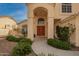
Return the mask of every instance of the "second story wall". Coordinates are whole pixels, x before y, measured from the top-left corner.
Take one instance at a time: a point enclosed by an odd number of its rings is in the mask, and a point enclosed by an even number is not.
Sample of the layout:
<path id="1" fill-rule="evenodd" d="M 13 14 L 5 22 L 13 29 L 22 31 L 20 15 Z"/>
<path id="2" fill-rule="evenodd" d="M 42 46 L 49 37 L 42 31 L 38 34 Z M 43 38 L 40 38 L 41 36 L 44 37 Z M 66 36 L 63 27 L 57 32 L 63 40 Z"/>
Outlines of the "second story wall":
<path id="1" fill-rule="evenodd" d="M 71 3 L 72 8 L 71 6 L 72 12 L 70 13 L 63 13 L 62 10 L 62 3 L 56 3 L 54 9 L 55 7 L 55 15 L 54 13 L 55 17 L 56 18 L 60 18 L 61 20 L 71 15 L 79 12 L 79 4 L 77 3 Z"/>
<path id="2" fill-rule="evenodd" d="M 6 16 L 1 16 L 0 19 L 0 29 L 8 29 L 13 30 L 11 29 L 17 28 L 17 24 L 16 21 L 13 21 L 15 20 L 10 17 Z"/>

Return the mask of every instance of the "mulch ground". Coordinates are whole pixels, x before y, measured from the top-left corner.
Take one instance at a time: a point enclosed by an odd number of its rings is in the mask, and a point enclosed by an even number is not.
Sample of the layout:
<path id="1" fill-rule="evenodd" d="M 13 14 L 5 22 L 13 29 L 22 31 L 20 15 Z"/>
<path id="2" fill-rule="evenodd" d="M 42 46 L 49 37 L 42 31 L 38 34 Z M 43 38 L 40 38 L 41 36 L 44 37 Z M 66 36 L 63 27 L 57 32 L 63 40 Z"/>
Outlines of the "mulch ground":
<path id="1" fill-rule="evenodd" d="M 79 47 L 75 47 L 70 50 L 76 51 L 79 51 Z"/>

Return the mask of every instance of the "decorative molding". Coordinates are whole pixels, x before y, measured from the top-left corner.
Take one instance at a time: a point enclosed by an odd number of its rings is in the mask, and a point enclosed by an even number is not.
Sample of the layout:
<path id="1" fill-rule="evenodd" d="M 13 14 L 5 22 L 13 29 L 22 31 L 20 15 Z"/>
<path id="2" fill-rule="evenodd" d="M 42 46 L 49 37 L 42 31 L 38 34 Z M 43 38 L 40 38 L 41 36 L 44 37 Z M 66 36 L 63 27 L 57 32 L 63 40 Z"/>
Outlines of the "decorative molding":
<path id="1" fill-rule="evenodd" d="M 62 23 L 75 19 L 73 18 L 77 18 L 75 17 L 79 15 L 79 11 L 78 13 L 76 13 L 72 15 L 70 15 L 70 16 L 66 18 L 61 21 L 57 22 L 60 23 Z"/>

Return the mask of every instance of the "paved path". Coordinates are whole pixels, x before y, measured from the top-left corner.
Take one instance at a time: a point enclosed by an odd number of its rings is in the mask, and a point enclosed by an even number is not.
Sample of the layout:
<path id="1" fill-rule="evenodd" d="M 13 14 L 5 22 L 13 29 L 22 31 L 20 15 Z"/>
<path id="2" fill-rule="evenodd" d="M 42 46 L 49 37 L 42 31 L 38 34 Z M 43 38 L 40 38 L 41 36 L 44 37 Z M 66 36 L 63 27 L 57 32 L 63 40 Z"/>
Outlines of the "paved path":
<path id="1" fill-rule="evenodd" d="M 9 55 L 9 52 L 10 54 L 13 48 L 16 44 L 17 43 L 8 41 L 4 38 L 0 38 L 0 56 L 3 55 Z"/>
<path id="2" fill-rule="evenodd" d="M 32 48 L 34 52 L 38 55 L 47 55 L 45 56 L 49 55 L 62 56 L 79 56 L 79 51 L 75 51 L 63 50 L 52 47 L 47 44 L 47 40 L 42 38 L 38 38 L 40 39 L 35 39 L 34 43 L 32 44 Z"/>

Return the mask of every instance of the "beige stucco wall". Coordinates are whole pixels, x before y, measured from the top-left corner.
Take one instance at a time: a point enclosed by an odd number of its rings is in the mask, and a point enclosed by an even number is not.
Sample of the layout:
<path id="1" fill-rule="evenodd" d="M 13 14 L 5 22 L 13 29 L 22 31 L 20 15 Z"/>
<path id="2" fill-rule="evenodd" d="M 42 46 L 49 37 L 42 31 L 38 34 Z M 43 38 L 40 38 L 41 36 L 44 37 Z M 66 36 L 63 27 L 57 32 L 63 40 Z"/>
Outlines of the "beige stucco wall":
<path id="1" fill-rule="evenodd" d="M 18 26 L 28 25 L 27 24 L 28 20 L 25 20 L 19 23 L 18 22 Z"/>
<path id="2" fill-rule="evenodd" d="M 23 21 L 19 23 L 18 22 L 18 27 L 20 30 L 20 32 L 22 28 L 25 24 L 27 29 L 27 26 L 28 20 L 25 20 Z"/>
<path id="3" fill-rule="evenodd" d="M 24 20 L 19 23 L 18 24 L 18 31 L 21 36 L 23 36 L 22 30 L 25 29 L 26 29 L 27 32 L 25 33 L 26 37 L 28 33 L 27 26 L 28 28 L 27 24 L 28 26 L 27 22 L 28 24 L 28 20 Z"/>
<path id="4" fill-rule="evenodd" d="M 75 27 L 76 25 L 76 29 L 75 32 L 76 30 L 75 37 L 76 35 L 75 44 L 78 48 L 79 46 L 79 14 L 76 18 Z"/>
<path id="5" fill-rule="evenodd" d="M 0 29 L 0 37 L 3 36 L 5 36 L 9 34 L 9 30 L 7 29 Z"/>
<path id="6" fill-rule="evenodd" d="M 54 18 L 60 18 L 62 20 L 67 17 L 71 15 L 76 13 L 79 12 L 79 3 L 72 3 L 72 13 L 62 13 L 62 3 L 50 3 L 50 4 L 46 3 L 44 5 L 43 3 L 35 3 L 35 4 L 33 3 L 28 4 L 28 9 L 30 9 L 31 8 L 31 10 L 34 10 L 36 7 L 44 7 L 47 8 L 48 10 L 52 12 L 49 14 L 51 17 L 54 17 Z M 30 15 L 28 17 L 30 16 L 33 16 L 33 12 L 32 11 L 30 12 L 28 11 L 29 12 L 28 14 Z M 31 13 L 31 14 L 30 14 Z"/>
<path id="7" fill-rule="evenodd" d="M 12 29 L 17 27 L 17 24 L 14 20 L 7 16 L 3 16 L 1 17 L 0 18 L 0 24 L 2 24 L 2 28 L 5 28 L 6 25 L 7 29 L 13 30 Z"/>
<path id="8" fill-rule="evenodd" d="M 79 12 L 79 3 L 72 3 L 72 13 L 62 13 L 62 4 L 60 3 L 56 3 L 55 6 L 55 15 L 54 13 L 55 17 L 56 18 L 60 18 L 62 20 L 69 16 L 78 12 Z"/>
<path id="9" fill-rule="evenodd" d="M 39 4 L 28 4 L 28 10 L 29 8 L 28 15 L 28 21 L 33 23 L 30 23 L 29 22 L 28 27 L 30 26 L 30 28 L 35 28 L 30 31 L 30 29 L 28 29 L 30 33 L 30 36 L 31 34 L 33 39 L 33 34 L 37 32 L 35 31 L 36 27 L 35 24 L 37 22 L 36 19 L 34 19 L 34 17 L 33 10 L 38 7 L 43 7 L 47 9 L 48 11 L 47 21 L 48 25 L 47 23 L 48 28 L 47 32 L 48 31 L 47 35 L 49 39 L 50 38 L 52 37 L 52 39 L 54 35 L 51 33 L 54 33 L 54 22 L 55 20 L 53 19 L 58 19 L 63 20 L 73 14 L 77 13 L 78 11 L 78 6 L 79 4 L 72 4 L 72 13 L 62 13 L 62 12 L 61 8 L 62 10 L 61 5 L 60 3 L 54 4 L 43 4 L 37 3 Z M 73 21 L 74 23 L 74 19 L 70 21 L 69 22 L 73 24 L 74 24 Z M 62 26 L 66 25 L 67 21 L 66 23 L 64 22 Z M 34 25 L 35 26 L 32 26 L 30 25 Z M 31 21 L 33 19 L 33 22 Z M 73 34 L 72 37 L 74 36 Z M 31 20 L 29 19 L 31 18 Z M 52 26 L 51 27 L 51 25 L 52 25 Z M 31 31 L 32 31 L 32 32 L 31 33 Z M 29 36 L 29 35 L 28 34 L 28 36 Z M 71 41 L 72 41 L 72 40 L 71 39 Z M 36 21 L 36 22 L 35 22 L 35 21 Z"/>
<path id="10" fill-rule="evenodd" d="M 17 24 L 16 21 L 13 21 L 15 20 L 10 17 L 6 16 L 0 16 L 0 35 L 8 35 L 8 33 L 9 31 L 14 29 L 17 28 Z"/>
<path id="11" fill-rule="evenodd" d="M 77 17 L 79 17 L 79 16 L 78 16 L 74 18 L 72 18 L 69 20 L 65 21 L 67 17 L 72 17 L 69 15 L 73 15 L 79 12 L 79 6 L 78 8 L 79 4 L 79 3 L 72 3 L 72 13 L 62 13 L 61 10 L 62 12 L 61 4 L 59 4 L 59 3 L 55 5 L 55 18 L 62 20 L 61 22 L 63 23 L 57 23 L 56 22 L 55 26 L 59 24 L 62 26 L 67 26 L 68 23 L 72 24 L 73 26 L 74 24 L 76 29 L 74 33 L 73 32 L 70 38 L 70 42 L 76 46 L 79 46 L 79 35 L 78 37 L 79 33 L 79 31 L 78 33 L 79 29 L 78 31 L 79 25 L 78 27 L 79 21 L 78 22 L 79 18 Z M 63 21 L 64 21 L 65 22 L 63 22 Z"/>
<path id="12" fill-rule="evenodd" d="M 4 24 L 0 24 L 0 28 L 3 28 L 1 29 L 5 28 L 5 25 Z"/>
<path id="13" fill-rule="evenodd" d="M 79 32 L 79 24 L 78 26 L 79 22 L 79 19 L 78 21 L 79 17 L 74 17 L 68 20 L 65 18 L 70 17 L 72 16 L 69 16 L 79 12 L 79 4 L 77 3 L 72 3 L 72 13 L 62 13 L 62 10 L 61 5 L 63 4 L 59 3 L 56 3 L 52 4 L 54 3 L 50 4 L 44 4 L 40 3 L 34 4 L 35 3 L 31 3 L 26 5 L 28 5 L 28 21 L 21 24 L 24 25 L 22 24 L 27 24 L 28 32 L 28 38 L 32 38 L 30 39 L 34 40 L 34 34 L 37 34 L 37 23 L 38 17 L 34 17 L 34 12 L 33 12 L 35 8 L 39 7 L 43 7 L 47 9 L 48 10 L 48 14 L 46 19 L 44 20 L 46 21 L 45 24 L 45 30 L 46 28 L 45 32 L 46 34 L 44 35 L 48 38 L 54 38 L 54 35 L 56 31 L 56 25 L 65 26 L 69 25 L 67 24 L 69 23 L 73 25 L 75 25 L 76 29 L 74 33 L 71 35 L 70 40 L 71 43 L 77 46 L 79 46 L 79 35 L 78 37 L 79 33 L 78 30 Z M 56 19 L 61 19 L 59 21 L 61 20 L 61 22 L 58 22 L 57 23 Z M 55 22 L 56 20 L 56 24 Z"/>
<path id="14" fill-rule="evenodd" d="M 66 18 L 64 22 L 63 20 L 61 21 L 56 23 L 55 26 L 55 35 L 56 33 L 56 26 L 58 25 L 62 27 L 67 26 L 69 26 L 69 24 L 72 24 L 72 26 L 75 26 L 76 18 L 74 17 L 68 20 Z M 70 37 L 70 42 L 71 44 L 75 44 L 76 43 L 75 40 L 76 38 L 75 33 L 77 32 L 73 32 Z"/>
<path id="15" fill-rule="evenodd" d="M 49 4 L 43 4 L 37 3 L 39 4 L 28 4 L 28 9 L 29 9 L 28 13 L 29 11 L 28 16 L 28 37 L 32 39 L 33 41 L 35 32 L 37 35 L 36 30 L 35 20 L 36 20 L 34 17 L 34 13 L 33 12 L 35 8 L 42 7 L 47 9 L 48 10 L 47 13 L 48 11 L 47 20 L 47 25 L 48 23 L 47 27 L 49 27 L 46 29 L 49 29 L 44 31 L 48 33 L 47 34 L 46 36 L 49 38 L 53 38 L 54 34 L 54 9 L 53 5 Z M 52 27 L 51 28 L 51 26 L 52 26 Z"/>

